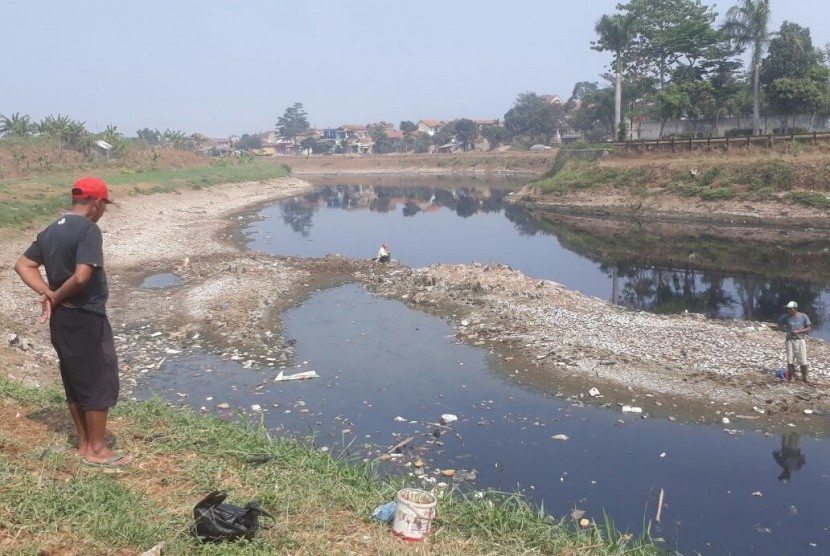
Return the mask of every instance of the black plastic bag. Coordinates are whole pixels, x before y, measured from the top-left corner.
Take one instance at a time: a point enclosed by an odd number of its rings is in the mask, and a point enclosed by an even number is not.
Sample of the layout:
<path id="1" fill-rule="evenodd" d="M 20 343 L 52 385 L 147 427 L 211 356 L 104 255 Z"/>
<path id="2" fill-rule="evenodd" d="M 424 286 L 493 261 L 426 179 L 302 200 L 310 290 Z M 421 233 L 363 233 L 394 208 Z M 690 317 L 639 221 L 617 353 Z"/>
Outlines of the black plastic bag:
<path id="1" fill-rule="evenodd" d="M 263 516 L 275 521 L 271 515 L 261 509 L 256 501 L 249 502 L 243 507 L 223 503 L 227 495 L 225 491 L 213 491 L 203 499 L 195 506 L 193 511 L 195 523 L 193 534 L 203 541 L 216 542 L 230 540 L 244 539 L 252 540 L 258 529 L 269 529 L 272 525 L 264 525 L 259 522 L 259 517 Z"/>

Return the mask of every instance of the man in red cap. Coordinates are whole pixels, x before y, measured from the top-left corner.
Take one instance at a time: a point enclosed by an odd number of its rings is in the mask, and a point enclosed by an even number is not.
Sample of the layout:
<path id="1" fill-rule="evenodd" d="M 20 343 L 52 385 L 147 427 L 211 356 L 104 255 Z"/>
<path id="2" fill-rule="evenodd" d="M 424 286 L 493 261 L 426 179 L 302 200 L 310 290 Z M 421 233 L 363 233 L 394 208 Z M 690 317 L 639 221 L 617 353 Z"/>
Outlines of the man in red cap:
<path id="1" fill-rule="evenodd" d="M 133 457 L 118 454 L 106 445 L 105 438 L 108 411 L 116 403 L 119 392 L 118 364 L 112 331 L 106 313 L 108 287 L 103 264 L 102 233 L 96 223 L 103 216 L 110 201 L 106 184 L 101 179 L 86 177 L 77 181 L 72 188 L 72 207 L 38 235 L 33 243 L 17 261 L 15 269 L 25 284 L 39 294 L 42 305 L 41 323 L 50 322 L 51 341 L 58 355 L 61 375 L 70 412 L 78 433 L 78 452 L 85 463 L 96 466 L 117 467 L 129 464 Z M 47 282 L 42 278 L 40 265 L 45 267 Z"/>

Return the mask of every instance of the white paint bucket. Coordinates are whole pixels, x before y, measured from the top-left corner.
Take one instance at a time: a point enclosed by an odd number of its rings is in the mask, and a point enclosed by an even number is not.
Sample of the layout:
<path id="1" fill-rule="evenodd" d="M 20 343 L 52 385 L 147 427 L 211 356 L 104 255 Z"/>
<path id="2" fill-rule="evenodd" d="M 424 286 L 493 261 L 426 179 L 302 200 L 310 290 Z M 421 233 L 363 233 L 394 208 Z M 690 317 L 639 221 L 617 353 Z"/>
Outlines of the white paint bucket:
<path id="1" fill-rule="evenodd" d="M 422 541 L 430 532 L 432 520 L 436 514 L 436 498 L 431 494 L 420 489 L 406 488 L 397 492 L 396 505 L 392 530 L 393 534 L 408 541 Z"/>

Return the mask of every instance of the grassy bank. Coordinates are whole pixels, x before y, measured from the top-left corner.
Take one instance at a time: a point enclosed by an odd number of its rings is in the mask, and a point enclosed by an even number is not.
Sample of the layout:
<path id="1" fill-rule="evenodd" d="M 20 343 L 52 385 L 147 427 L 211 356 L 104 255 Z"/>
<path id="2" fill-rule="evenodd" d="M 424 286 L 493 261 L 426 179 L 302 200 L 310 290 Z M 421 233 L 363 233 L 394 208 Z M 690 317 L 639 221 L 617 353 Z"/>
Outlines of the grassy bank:
<path id="1" fill-rule="evenodd" d="M 184 168 L 152 168 L 114 171 L 110 169 L 96 174 L 108 183 L 113 198 L 122 198 L 128 195 L 147 194 L 176 191 L 182 189 L 198 189 L 224 183 L 233 183 L 273 179 L 288 176 L 291 171 L 287 165 L 256 161 L 249 164 L 214 164 L 207 166 Z M 0 228 L 39 224 L 51 217 L 69 202 L 68 190 L 75 179 L 92 171 L 74 171 L 71 175 L 53 173 L 27 178 L 0 181 Z"/>
<path id="2" fill-rule="evenodd" d="M 651 195 L 667 194 L 682 198 L 710 201 L 730 200 L 748 202 L 778 201 L 782 198 L 797 204 L 823 209 L 830 209 L 830 166 L 827 162 L 827 153 L 821 146 L 796 153 L 767 153 L 763 156 L 737 155 L 688 155 L 674 158 L 658 154 L 645 157 L 634 155 L 628 157 L 616 156 L 606 160 L 588 160 L 563 152 L 547 175 L 533 183 L 543 194 L 566 195 L 570 192 L 589 190 L 606 191 L 610 190 L 637 198 L 644 198 Z"/>
<path id="3" fill-rule="evenodd" d="M 426 542 L 408 544 L 391 537 L 388 527 L 369 520 L 373 507 L 392 499 L 405 480 L 379 479 L 372 465 L 334 459 L 308 442 L 272 438 L 265 429 L 243 422 L 233 423 L 183 410 L 175 410 L 158 401 L 120 404 L 112 414 L 111 427 L 117 449 L 136 456 L 136 461 L 120 472 L 108 473 L 82 465 L 67 442 L 69 422 L 64 404 L 58 391 L 29 388 L 0 377 L 0 416 L 6 424 L 0 432 L 0 480 L 3 502 L 0 506 L 0 553 L 30 555 L 45 553 L 76 554 L 135 554 L 164 541 L 166 554 L 370 554 L 431 553 L 449 555 L 492 554 L 658 554 L 654 546 L 617 533 L 607 526 L 590 526 L 577 531 L 570 523 L 559 523 L 532 508 L 518 496 L 490 492 L 468 497 L 455 490 L 440 498 L 434 533 Z M 233 545 L 199 545 L 188 534 L 194 503 L 212 489 L 227 489 L 230 502 L 242 503 L 255 498 L 277 518 L 276 528 L 262 532 L 253 542 Z M 245 462 L 262 455 L 271 458 L 260 466 Z"/>

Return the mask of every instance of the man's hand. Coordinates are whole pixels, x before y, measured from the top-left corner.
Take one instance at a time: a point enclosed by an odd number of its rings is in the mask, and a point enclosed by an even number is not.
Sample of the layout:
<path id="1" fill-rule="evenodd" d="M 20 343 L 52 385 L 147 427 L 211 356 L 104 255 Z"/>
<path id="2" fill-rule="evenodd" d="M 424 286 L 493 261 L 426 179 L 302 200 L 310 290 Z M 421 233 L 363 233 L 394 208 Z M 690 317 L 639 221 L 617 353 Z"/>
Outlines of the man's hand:
<path id="1" fill-rule="evenodd" d="M 44 324 L 50 319 L 52 311 L 53 306 L 54 294 L 51 290 L 48 290 L 40 296 L 39 300 L 42 306 L 42 312 L 38 320 L 38 324 Z"/>

